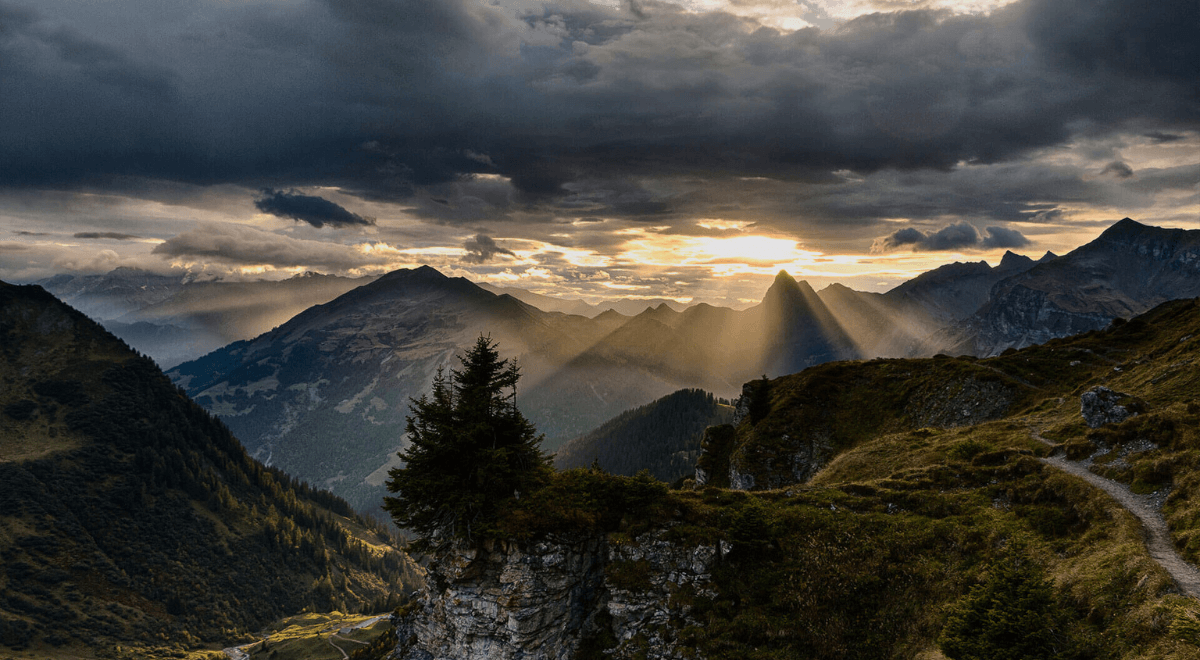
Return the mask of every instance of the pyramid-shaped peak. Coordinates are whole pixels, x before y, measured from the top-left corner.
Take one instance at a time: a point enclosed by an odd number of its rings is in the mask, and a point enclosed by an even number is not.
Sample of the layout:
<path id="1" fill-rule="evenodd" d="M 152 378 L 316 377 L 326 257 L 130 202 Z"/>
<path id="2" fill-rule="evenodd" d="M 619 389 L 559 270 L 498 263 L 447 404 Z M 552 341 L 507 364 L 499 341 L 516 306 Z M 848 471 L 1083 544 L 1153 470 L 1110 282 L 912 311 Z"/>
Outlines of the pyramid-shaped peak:
<path id="1" fill-rule="evenodd" d="M 797 298 L 808 298 L 817 294 L 806 281 L 798 281 L 785 271 L 781 270 L 777 275 L 773 283 L 764 296 L 763 302 L 791 300 Z"/>
<path id="2" fill-rule="evenodd" d="M 1039 260 L 1038 258 L 1038 263 L 1044 263 L 1055 259 L 1058 255 L 1048 250 Z"/>
<path id="3" fill-rule="evenodd" d="M 1123 236 L 1128 236 L 1135 235 L 1150 227 L 1126 217 L 1111 226 L 1101 234 L 1101 238 L 1117 238 Z"/>
<path id="4" fill-rule="evenodd" d="M 1003 256 L 997 268 L 1007 269 L 1028 266 L 1034 263 L 1032 259 L 1026 256 L 1017 254 L 1011 251 L 1006 251 Z"/>

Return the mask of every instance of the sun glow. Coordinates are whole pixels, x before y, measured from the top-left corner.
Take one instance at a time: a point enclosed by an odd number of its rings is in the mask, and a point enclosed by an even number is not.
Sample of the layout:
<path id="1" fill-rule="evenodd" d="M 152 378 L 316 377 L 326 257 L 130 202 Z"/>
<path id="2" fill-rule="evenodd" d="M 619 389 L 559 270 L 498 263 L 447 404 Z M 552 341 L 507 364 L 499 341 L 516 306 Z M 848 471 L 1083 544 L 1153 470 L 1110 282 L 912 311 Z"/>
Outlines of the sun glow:
<path id="1" fill-rule="evenodd" d="M 626 242 L 620 255 L 621 260 L 644 266 L 672 267 L 676 266 L 707 267 L 716 274 L 722 271 L 750 268 L 770 268 L 784 264 L 811 263 L 822 253 L 803 249 L 796 240 L 758 235 L 741 235 L 727 238 L 665 235 L 639 231 L 630 235 L 637 236 Z"/>

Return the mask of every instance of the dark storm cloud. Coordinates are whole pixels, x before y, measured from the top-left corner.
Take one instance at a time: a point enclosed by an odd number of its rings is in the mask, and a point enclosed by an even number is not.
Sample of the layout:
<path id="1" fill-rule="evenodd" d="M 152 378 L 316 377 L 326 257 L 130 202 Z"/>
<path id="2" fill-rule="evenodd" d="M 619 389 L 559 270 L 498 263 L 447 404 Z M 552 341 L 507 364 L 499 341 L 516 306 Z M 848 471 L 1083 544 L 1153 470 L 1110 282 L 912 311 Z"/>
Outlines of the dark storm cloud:
<path id="1" fill-rule="evenodd" d="M 255 200 L 255 207 L 262 212 L 300 222 L 305 222 L 317 228 L 322 228 L 327 224 L 333 227 L 368 226 L 375 224 L 375 220 L 351 212 L 339 205 L 321 197 L 301 194 L 295 191 L 286 192 L 267 188 L 261 191 L 261 197 Z"/>
<path id="2" fill-rule="evenodd" d="M 463 247 L 466 253 L 461 261 L 470 264 L 482 264 L 490 261 L 497 255 L 516 256 L 511 250 L 500 246 L 489 236 L 482 234 L 478 234 L 472 239 L 464 242 Z"/>
<path id="3" fill-rule="evenodd" d="M 75 232 L 72 237 L 79 239 L 102 240 L 104 239 L 121 241 L 136 240 L 143 238 L 135 235 L 112 232 Z"/>
<path id="4" fill-rule="evenodd" d="M 1197 128 L 1197 2 L 1026 0 L 984 16 L 918 11 L 863 16 L 832 29 L 782 33 L 727 14 L 687 12 L 673 5 L 642 1 L 617 9 L 568 0 L 523 12 L 466 0 L 337 0 L 260 5 L 202 0 L 182 8 L 151 3 L 0 2 L 0 89 L 0 186 L 105 186 L 116 177 L 148 177 L 203 184 L 229 182 L 254 187 L 326 185 L 374 200 L 405 200 L 429 220 L 470 225 L 484 219 L 545 219 L 551 217 L 672 219 L 704 197 L 729 208 L 755 204 L 737 191 L 741 176 L 835 186 L 833 172 L 950 171 L 959 163 L 1002 163 L 1076 135 L 1128 130 L 1161 136 Z M 299 210 L 284 217 L 339 226 L 364 223 Z M 996 219 L 1016 218 L 1027 209 L 1017 207 L 975 211 Z M 670 178 L 694 183 L 685 196 L 653 182 Z M 265 198 L 270 208 L 299 202 L 273 195 Z"/>
<path id="5" fill-rule="evenodd" d="M 1029 245 L 1030 241 L 1018 231 L 996 226 L 990 226 L 986 228 L 988 236 L 981 238 L 974 226 L 966 223 L 957 223 L 932 232 L 924 232 L 914 228 L 906 228 L 898 230 L 889 235 L 876 239 L 872 246 L 872 252 L 880 253 L 906 249 L 917 251 L 955 251 L 969 249 L 988 249 L 1021 247 Z"/>
<path id="6" fill-rule="evenodd" d="M 1131 166 L 1121 161 L 1114 161 L 1106 164 L 1100 174 L 1112 174 L 1119 178 L 1124 179 L 1130 178 L 1134 176 L 1134 171 Z"/>
<path id="7" fill-rule="evenodd" d="M 981 240 L 981 247 L 985 249 L 1006 248 L 1018 248 L 1030 245 L 1031 241 L 1018 231 L 996 226 L 989 226 L 985 228 L 989 235 Z"/>

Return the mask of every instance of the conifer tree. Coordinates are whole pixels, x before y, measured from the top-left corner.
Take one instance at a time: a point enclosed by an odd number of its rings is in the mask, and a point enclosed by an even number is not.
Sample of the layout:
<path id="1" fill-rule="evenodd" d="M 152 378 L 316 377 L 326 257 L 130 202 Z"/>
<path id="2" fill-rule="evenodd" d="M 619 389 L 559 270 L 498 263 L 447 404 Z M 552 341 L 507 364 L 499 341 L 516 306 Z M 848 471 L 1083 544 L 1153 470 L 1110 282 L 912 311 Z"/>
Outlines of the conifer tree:
<path id="1" fill-rule="evenodd" d="M 1007 554 L 991 569 L 985 582 L 972 588 L 969 594 L 948 609 L 948 617 L 939 641 L 942 652 L 953 660 L 1061 660 L 1071 656 L 1072 641 L 1064 632 L 1066 617 L 1054 598 L 1052 586 L 1037 567 L 1026 559 Z"/>
<path id="2" fill-rule="evenodd" d="M 494 522 L 505 506 L 544 483 L 552 470 L 539 447 L 542 437 L 516 407 L 515 395 L 519 372 L 516 365 L 500 358 L 494 342 L 482 335 L 471 350 L 459 358 L 462 367 L 453 371 L 448 379 L 440 369 L 434 380 L 431 394 L 412 400 L 406 428 L 411 445 L 399 454 L 406 464 L 389 472 L 388 490 L 396 496 L 386 497 L 384 507 L 400 527 L 416 532 L 415 550 L 428 550 L 458 539 L 475 542 L 495 533 Z"/>

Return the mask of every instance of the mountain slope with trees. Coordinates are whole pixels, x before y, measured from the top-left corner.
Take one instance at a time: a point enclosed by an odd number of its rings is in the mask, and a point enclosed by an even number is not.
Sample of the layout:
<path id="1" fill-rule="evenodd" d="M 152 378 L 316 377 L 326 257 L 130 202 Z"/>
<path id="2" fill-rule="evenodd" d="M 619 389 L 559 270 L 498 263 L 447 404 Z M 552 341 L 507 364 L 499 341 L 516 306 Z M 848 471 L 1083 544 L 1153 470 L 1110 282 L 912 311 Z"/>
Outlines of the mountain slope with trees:
<path id="1" fill-rule="evenodd" d="M 566 443 L 555 452 L 554 463 L 558 469 L 587 467 L 595 464 L 605 471 L 631 477 L 645 468 L 657 479 L 670 483 L 693 473 L 704 429 L 710 426 L 729 423 L 733 417 L 733 406 L 710 393 L 697 389 L 685 389 L 621 414 L 589 433 Z"/>
<path id="2" fill-rule="evenodd" d="M 185 648 L 231 640 L 283 615 L 308 610 L 380 609 L 420 582 L 420 570 L 399 550 L 386 530 L 355 515 L 346 502 L 252 460 L 224 425 L 191 401 L 147 358 L 136 353 L 95 323 L 35 286 L 19 287 L 0 283 L 0 518 L 0 645 L 13 649 L 41 649 L 49 655 L 113 653 L 116 646 L 140 648 L 159 644 Z"/>

